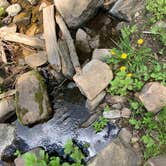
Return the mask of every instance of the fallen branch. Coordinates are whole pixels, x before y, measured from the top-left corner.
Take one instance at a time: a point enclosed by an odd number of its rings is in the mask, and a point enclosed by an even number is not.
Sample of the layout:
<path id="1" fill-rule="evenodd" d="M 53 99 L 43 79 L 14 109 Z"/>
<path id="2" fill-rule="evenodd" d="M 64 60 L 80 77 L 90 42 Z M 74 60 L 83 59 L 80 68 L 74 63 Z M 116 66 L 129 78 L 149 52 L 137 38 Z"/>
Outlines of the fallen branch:
<path id="1" fill-rule="evenodd" d="M 76 73 L 80 73 L 81 69 L 80 65 L 76 51 L 74 44 L 74 42 L 66 25 L 62 17 L 58 14 L 56 16 L 56 22 L 58 25 L 62 33 L 62 35 L 67 44 L 68 48 L 69 48 L 70 56 L 72 63 L 76 72 Z"/>
<path id="2" fill-rule="evenodd" d="M 44 33 L 46 48 L 48 59 L 48 61 L 57 72 L 60 72 L 61 70 L 61 64 L 60 55 L 61 53 L 58 46 L 56 32 L 56 27 L 54 13 L 54 5 L 53 5 L 43 8 L 43 21 L 44 29 Z"/>

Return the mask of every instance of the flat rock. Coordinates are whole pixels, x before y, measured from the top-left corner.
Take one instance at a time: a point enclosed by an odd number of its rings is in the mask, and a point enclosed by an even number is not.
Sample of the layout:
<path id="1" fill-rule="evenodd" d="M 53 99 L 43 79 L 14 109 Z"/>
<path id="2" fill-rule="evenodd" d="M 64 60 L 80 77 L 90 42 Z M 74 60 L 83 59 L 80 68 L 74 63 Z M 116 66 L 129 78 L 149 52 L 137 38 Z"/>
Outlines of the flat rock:
<path id="1" fill-rule="evenodd" d="M 13 142 L 15 138 L 15 127 L 12 125 L 5 124 L 1 123 L 0 126 L 0 159 L 2 159 L 3 153 L 5 149 L 11 145 L 12 145 Z"/>
<path id="2" fill-rule="evenodd" d="M 57 9 L 63 17 L 69 28 L 76 28 L 80 26 L 87 21 L 92 18 L 95 14 L 98 8 L 103 5 L 104 1 L 105 0 L 85 0 L 81 1 L 75 0 L 54 0 L 54 3 Z"/>
<path id="3" fill-rule="evenodd" d="M 113 79 L 113 74 L 111 70 L 108 65 L 98 60 L 93 60 L 91 61 L 83 67 L 82 71 L 80 74 L 76 74 L 73 78 L 80 90 L 89 100 L 93 100 L 96 96 L 108 86 L 110 81 Z"/>
<path id="4" fill-rule="evenodd" d="M 127 129 L 126 128 L 122 128 L 119 133 L 119 137 L 124 143 L 128 143 L 129 144 L 132 137 L 132 136 L 131 132 Z"/>
<path id="5" fill-rule="evenodd" d="M 119 139 L 118 137 L 116 140 L 115 140 L 111 143 L 104 149 L 99 153 L 98 153 L 96 157 L 88 163 L 88 166 L 141 166 L 142 162 L 141 155 L 136 153 L 130 146 L 130 145 L 123 144 Z"/>
<path id="6" fill-rule="evenodd" d="M 103 117 L 107 118 L 108 119 L 113 119 L 120 118 L 121 117 L 121 113 L 120 110 L 112 110 L 108 111 L 109 112 L 105 111 L 103 113 Z"/>
<path id="7" fill-rule="evenodd" d="M 147 111 L 155 113 L 159 112 L 166 104 L 166 87 L 162 85 L 158 82 L 150 82 L 152 83 L 147 83 L 143 88 L 141 92 L 138 94 L 138 98 L 144 105 L 147 110 Z"/>
<path id="8" fill-rule="evenodd" d="M 166 164 L 166 155 L 161 155 L 159 156 L 150 158 L 147 162 L 147 166 L 165 166 Z"/>
<path id="9" fill-rule="evenodd" d="M 48 119 L 51 112 L 52 111 L 50 106 L 48 97 L 44 80 L 41 75 L 37 72 L 33 71 L 30 71 L 22 75 L 17 79 L 16 86 L 16 91 L 17 89 L 16 96 L 16 110 L 17 116 L 20 122 L 24 125 L 29 125 Z"/>
<path id="10" fill-rule="evenodd" d="M 88 110 L 92 111 L 93 110 L 97 107 L 104 98 L 106 94 L 105 90 L 104 92 L 103 90 L 95 99 L 92 100 L 88 100 L 87 98 L 86 104 L 86 108 L 87 106 Z"/>
<path id="11" fill-rule="evenodd" d="M 21 4 L 12 4 L 14 5 L 10 5 L 6 10 L 6 12 L 7 12 L 9 16 L 16 16 L 22 9 L 20 5 Z"/>
<path id="12" fill-rule="evenodd" d="M 45 51 L 37 51 L 39 52 L 26 56 L 25 55 L 25 59 L 24 57 L 26 64 L 28 64 L 30 67 L 35 68 L 41 66 L 47 62 L 47 55 Z"/>
<path id="13" fill-rule="evenodd" d="M 95 59 L 102 60 L 100 61 L 105 61 L 107 57 L 108 58 L 112 58 L 111 57 L 110 49 L 95 49 L 93 52 L 92 58 Z"/>
<path id="14" fill-rule="evenodd" d="M 13 97 L 7 97 L 9 98 L 5 98 L 1 100 L 0 101 L 0 123 L 3 123 L 4 122 L 14 114 L 15 114 L 15 101 Z"/>

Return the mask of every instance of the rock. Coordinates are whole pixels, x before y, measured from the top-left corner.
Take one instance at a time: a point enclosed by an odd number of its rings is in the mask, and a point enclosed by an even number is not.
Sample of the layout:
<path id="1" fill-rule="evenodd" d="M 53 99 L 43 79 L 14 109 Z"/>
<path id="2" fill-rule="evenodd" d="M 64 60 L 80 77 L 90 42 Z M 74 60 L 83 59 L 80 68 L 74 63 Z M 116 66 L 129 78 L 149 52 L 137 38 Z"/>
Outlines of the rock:
<path id="1" fill-rule="evenodd" d="M 72 89 L 77 87 L 75 83 L 73 82 L 69 82 L 71 83 L 68 83 L 67 87 L 68 89 Z"/>
<path id="2" fill-rule="evenodd" d="M 105 101 L 110 104 L 112 105 L 115 104 L 119 103 L 123 104 L 127 102 L 127 98 L 123 96 L 117 96 L 119 95 L 112 96 L 108 94 L 105 98 Z"/>
<path id="3" fill-rule="evenodd" d="M 0 0 L 0 7 L 7 8 L 10 4 L 7 0 Z"/>
<path id="4" fill-rule="evenodd" d="M 97 97 L 92 100 L 88 100 L 88 98 L 86 102 L 86 107 L 91 111 L 95 109 L 100 103 L 104 98 L 106 94 L 105 90 L 104 92 L 103 90 Z"/>
<path id="5" fill-rule="evenodd" d="M 111 107 L 111 108 L 121 110 L 122 109 L 122 105 L 119 103 L 115 104 L 114 103 Z"/>
<path id="6" fill-rule="evenodd" d="M 24 125 L 31 125 L 38 122 L 48 119 L 50 114 L 52 111 L 50 106 L 48 97 L 44 81 L 41 75 L 37 72 L 33 71 L 30 71 L 22 75 L 17 79 L 16 86 L 17 93 L 16 94 L 16 110 L 17 116 L 20 122 Z"/>
<path id="7" fill-rule="evenodd" d="M 158 155 L 160 156 L 150 158 L 147 162 L 147 166 L 165 166 L 166 164 L 166 155 Z"/>
<path id="8" fill-rule="evenodd" d="M 36 5 L 38 1 L 39 0 L 26 0 L 32 5 Z"/>
<path id="9" fill-rule="evenodd" d="M 118 18 L 122 20 L 129 21 L 133 20 L 132 19 L 135 15 L 135 14 L 143 9 L 145 5 L 145 2 L 144 1 L 140 1 L 126 0 L 117 0 L 117 1 L 110 10 L 109 13 Z"/>
<path id="10" fill-rule="evenodd" d="M 93 59 L 97 59 L 103 61 L 105 61 L 107 57 L 108 59 L 108 57 L 111 58 L 111 56 L 110 49 L 95 49 L 93 52 L 93 56 L 92 57 Z"/>
<path id="11" fill-rule="evenodd" d="M 137 143 L 140 139 L 141 138 L 135 136 L 131 138 L 131 142 L 132 144 Z"/>
<path id="12" fill-rule="evenodd" d="M 77 49 L 79 49 L 81 51 L 89 53 L 91 52 L 91 49 L 89 43 L 89 38 L 90 38 L 88 34 L 83 30 L 82 29 L 78 29 L 77 33 L 76 34 L 76 45 Z"/>
<path id="13" fill-rule="evenodd" d="M 12 144 L 14 140 L 15 136 L 15 127 L 13 125 L 3 124 L 1 122 L 0 127 L 0 159 L 2 159 L 4 150 Z"/>
<path id="14" fill-rule="evenodd" d="M 91 61 L 83 67 L 82 71 L 80 74 L 76 74 L 73 78 L 80 90 L 89 100 L 93 100 L 96 96 L 108 86 L 110 81 L 113 79 L 113 74 L 111 70 L 108 65 L 98 60 L 93 60 Z"/>
<path id="15" fill-rule="evenodd" d="M 31 19 L 30 21 L 31 17 L 31 12 L 21 12 L 21 13 L 15 16 L 13 20 L 13 24 L 14 23 L 18 25 L 21 24 L 26 25 L 30 24 Z"/>
<path id="16" fill-rule="evenodd" d="M 1 100 L 0 101 L 0 123 L 2 123 L 6 121 L 8 119 L 13 115 L 15 114 L 15 99 L 14 101 L 13 97 L 7 97 L 9 98 L 5 98 Z"/>
<path id="17" fill-rule="evenodd" d="M 5 162 L 0 160 L 0 166 L 15 166 L 14 163 L 9 162 Z"/>
<path id="18" fill-rule="evenodd" d="M 147 83 L 143 88 L 141 92 L 138 94 L 138 98 L 144 105 L 147 110 L 147 111 L 155 113 L 158 113 L 166 104 L 166 87 L 162 85 L 158 82 L 150 82 L 152 83 Z"/>
<path id="19" fill-rule="evenodd" d="M 14 5 L 10 5 L 6 10 L 6 12 L 7 12 L 9 16 L 16 16 L 22 9 L 20 5 L 21 4 L 12 4 Z"/>
<path id="20" fill-rule="evenodd" d="M 123 143 L 128 143 L 129 144 L 132 137 L 132 136 L 131 132 L 127 129 L 126 128 L 122 128 L 119 133 L 119 138 L 123 141 L 125 142 Z"/>
<path id="21" fill-rule="evenodd" d="M 40 150 L 43 150 L 40 148 L 36 148 L 34 149 L 30 150 L 32 151 L 27 152 L 22 155 L 18 157 L 14 160 L 15 166 L 27 166 L 25 164 L 24 157 L 27 153 L 31 153 L 35 154 L 38 159 L 40 157 L 39 153 L 40 155 Z"/>
<path id="22" fill-rule="evenodd" d="M 105 0 L 86 0 L 82 1 L 74 0 L 63 0 L 65 1 L 59 0 L 54 0 L 54 3 L 57 9 L 63 17 L 69 28 L 77 28 L 86 22 L 94 16 L 98 8 L 103 5 L 104 1 Z"/>
<path id="23" fill-rule="evenodd" d="M 88 163 L 88 166 L 141 166 L 142 162 L 141 154 L 137 153 L 132 149 L 130 145 L 123 144 L 119 139 L 118 137 L 116 140 L 115 140 L 111 143 L 104 149 L 99 153 L 98 153 L 96 157 Z"/>
<path id="24" fill-rule="evenodd" d="M 110 119 L 114 119 L 122 117 L 121 116 L 120 110 L 109 110 L 111 111 L 106 112 L 108 111 L 104 111 L 103 114 L 104 117 Z"/>
<path id="25" fill-rule="evenodd" d="M 39 52 L 26 56 L 25 56 L 24 60 L 25 58 L 25 63 L 29 65 L 30 67 L 34 68 L 44 65 L 47 61 L 47 55 L 45 51 L 37 51 Z"/>
<path id="26" fill-rule="evenodd" d="M 121 116 L 124 118 L 130 118 L 132 112 L 131 111 L 131 110 L 125 107 L 121 110 Z"/>

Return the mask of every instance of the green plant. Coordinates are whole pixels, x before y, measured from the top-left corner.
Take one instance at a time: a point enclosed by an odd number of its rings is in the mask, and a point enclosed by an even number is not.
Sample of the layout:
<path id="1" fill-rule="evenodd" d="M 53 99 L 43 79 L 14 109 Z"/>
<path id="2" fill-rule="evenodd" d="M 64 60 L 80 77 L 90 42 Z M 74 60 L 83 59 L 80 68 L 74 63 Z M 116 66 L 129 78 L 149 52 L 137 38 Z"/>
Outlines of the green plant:
<path id="1" fill-rule="evenodd" d="M 146 8 L 150 13 L 151 14 L 150 21 L 153 23 L 159 20 L 161 20 L 165 17 L 166 13 L 166 1 L 164 0 L 147 0 L 146 7 Z"/>
<path id="2" fill-rule="evenodd" d="M 130 100 L 130 106 L 133 111 L 132 117 L 129 121 L 131 125 L 132 124 L 136 130 L 140 130 L 142 134 L 142 136 L 141 140 L 145 147 L 144 154 L 144 156 L 145 160 L 146 160 L 151 157 L 160 154 L 166 153 L 166 126 L 165 128 L 166 122 L 166 108 L 163 108 L 160 112 L 159 114 L 155 115 L 153 113 L 149 112 L 146 111 L 142 104 L 137 101 Z"/>
<path id="3" fill-rule="evenodd" d="M 101 116 L 100 116 L 98 120 L 99 121 L 96 121 L 93 125 L 94 130 L 95 128 L 96 133 L 97 133 L 103 130 L 107 125 L 109 121 L 109 120 Z"/>
<path id="4" fill-rule="evenodd" d="M 2 7 L 0 7 L 0 17 L 2 17 L 5 13 L 5 9 Z"/>
<path id="5" fill-rule="evenodd" d="M 73 140 L 68 140 L 65 146 L 65 151 L 64 149 L 65 154 L 71 158 L 73 160 L 72 163 L 66 162 L 63 161 L 60 157 L 56 156 L 54 156 L 50 157 L 44 150 L 40 150 L 39 157 L 36 156 L 36 154 L 32 153 L 29 152 L 24 155 L 25 166 L 83 166 L 82 161 L 83 161 L 85 157 L 81 150 L 71 141 Z"/>

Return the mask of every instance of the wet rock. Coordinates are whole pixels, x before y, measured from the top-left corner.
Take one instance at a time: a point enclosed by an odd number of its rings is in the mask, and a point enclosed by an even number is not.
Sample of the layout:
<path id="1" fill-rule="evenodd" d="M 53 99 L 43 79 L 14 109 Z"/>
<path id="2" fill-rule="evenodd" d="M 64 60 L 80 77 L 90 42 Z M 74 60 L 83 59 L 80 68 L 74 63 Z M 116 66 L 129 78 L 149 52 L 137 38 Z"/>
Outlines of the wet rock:
<path id="1" fill-rule="evenodd" d="M 26 0 L 32 5 L 36 5 L 38 1 L 39 0 Z"/>
<path id="2" fill-rule="evenodd" d="M 166 155 L 158 155 L 160 156 L 150 158 L 147 162 L 147 166 L 165 166 L 166 164 Z"/>
<path id="3" fill-rule="evenodd" d="M 73 78 L 77 85 L 81 91 L 89 100 L 93 100 L 97 95 L 107 87 L 109 83 L 113 78 L 113 74 L 111 70 L 108 65 L 98 60 L 93 60 L 91 61 L 83 67 L 82 71 L 80 74 L 76 74 Z"/>
<path id="4" fill-rule="evenodd" d="M 131 111 L 131 110 L 125 107 L 121 110 L 121 116 L 124 118 L 130 118 L 132 112 Z"/>
<path id="5" fill-rule="evenodd" d="M 10 5 L 6 10 L 6 12 L 7 12 L 9 16 L 16 16 L 22 9 L 20 5 L 21 4 L 12 4 L 14 5 Z"/>
<path id="6" fill-rule="evenodd" d="M 104 91 L 100 93 L 97 97 L 92 100 L 88 100 L 87 98 L 86 106 L 90 111 L 94 110 L 100 103 L 104 98 L 106 94 L 106 92 Z"/>
<path id="7" fill-rule="evenodd" d="M 114 103 L 111 107 L 111 108 L 121 110 L 122 109 L 122 105 L 119 103 L 115 104 Z"/>
<path id="8" fill-rule="evenodd" d="M 3 124 L 1 122 L 0 127 L 0 160 L 2 157 L 5 149 L 11 145 L 12 145 L 13 142 L 15 137 L 15 127 L 13 125 Z"/>
<path id="9" fill-rule="evenodd" d="M 13 115 L 15 114 L 15 99 L 14 101 L 13 97 L 7 97 L 9 98 L 5 98 L 1 100 L 0 101 L 0 123 L 2 123 L 6 121 L 8 119 Z"/>
<path id="10" fill-rule="evenodd" d="M 121 113 L 120 110 L 112 110 L 108 111 L 109 112 L 105 111 L 103 112 L 103 116 L 108 119 L 113 119 L 120 118 L 121 117 Z"/>
<path id="11" fill-rule="evenodd" d="M 111 58 L 111 56 L 110 49 L 95 49 L 93 52 L 93 56 L 92 57 L 93 59 L 97 59 L 103 61 L 105 61 L 108 57 Z"/>
<path id="12" fill-rule="evenodd" d="M 39 52 L 26 56 L 25 56 L 24 60 L 25 58 L 25 63 L 29 65 L 30 67 L 34 68 L 44 65 L 47 61 L 47 55 L 45 51 L 37 51 Z"/>
<path id="13" fill-rule="evenodd" d="M 0 7 L 6 8 L 11 4 L 6 0 L 1 0 L 0 3 Z"/>
<path id="14" fill-rule="evenodd" d="M 166 87 L 162 85 L 158 82 L 150 82 L 152 83 L 147 83 L 143 88 L 141 92 L 138 94 L 138 98 L 144 105 L 147 110 L 147 111 L 155 113 L 159 112 L 166 104 Z"/>
<path id="15" fill-rule="evenodd" d="M 96 157 L 88 163 L 88 166 L 122 166 L 141 166 L 142 162 L 141 155 L 137 153 L 132 149 L 130 145 L 123 144 L 123 141 L 122 143 L 118 137 L 116 140 L 115 140 L 111 143 L 104 149 L 99 153 L 98 153 Z"/>
<path id="16" fill-rule="evenodd" d="M 125 142 L 123 143 L 128 143 L 129 144 L 132 137 L 132 136 L 131 132 L 127 129 L 126 128 L 122 128 L 120 132 L 119 133 L 119 138 L 123 141 Z"/>
<path id="17" fill-rule="evenodd" d="M 18 157 L 14 160 L 15 166 L 26 166 L 25 163 L 24 157 L 27 153 L 31 153 L 35 154 L 38 159 L 40 156 L 40 150 L 42 150 L 42 148 L 36 148 L 32 150 L 26 153 L 25 153 L 22 155 Z"/>
<path id="18" fill-rule="evenodd" d="M 31 17 L 31 12 L 21 12 L 21 13 L 15 16 L 13 20 L 14 23 L 18 25 L 21 24 L 26 25 L 30 24 L 31 19 L 30 21 Z"/>
<path id="19" fill-rule="evenodd" d="M 114 5 L 110 10 L 109 13 L 118 18 L 122 20 L 129 21 L 131 21 L 133 17 L 134 17 L 136 13 L 142 10 L 145 6 L 145 1 L 141 1 L 125 0 L 117 0 L 117 1 Z"/>
<path id="20" fill-rule="evenodd" d="M 96 11 L 104 2 L 103 0 L 86 0 L 82 1 L 74 0 L 63 0 L 65 1 L 59 0 L 54 0 L 55 5 L 57 9 L 63 17 L 70 28 L 76 28 L 80 26 L 91 18 L 95 15 Z"/>
<path id="21" fill-rule="evenodd" d="M 82 29 L 78 29 L 77 33 L 76 34 L 76 45 L 77 49 L 79 49 L 81 51 L 89 53 L 91 52 L 91 49 L 89 43 L 89 38 L 90 38 L 88 34 L 83 30 Z"/>
<path id="22" fill-rule="evenodd" d="M 22 75 L 17 79 L 16 86 L 17 93 L 16 94 L 16 105 L 17 111 L 16 109 L 17 116 L 20 122 L 25 125 L 31 125 L 38 122 L 48 119 L 51 112 L 51 108 L 50 106 L 44 81 L 42 77 L 39 73 L 34 71 L 30 71 Z"/>
<path id="23" fill-rule="evenodd" d="M 108 94 L 105 98 L 105 101 L 110 104 L 112 105 L 115 104 L 119 103 L 123 104 L 127 102 L 127 98 L 122 96 L 117 96 L 119 95 L 112 96 Z"/>

